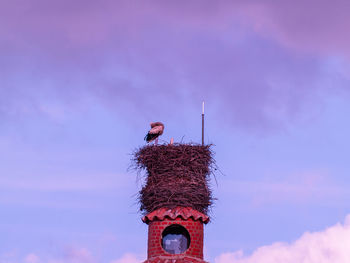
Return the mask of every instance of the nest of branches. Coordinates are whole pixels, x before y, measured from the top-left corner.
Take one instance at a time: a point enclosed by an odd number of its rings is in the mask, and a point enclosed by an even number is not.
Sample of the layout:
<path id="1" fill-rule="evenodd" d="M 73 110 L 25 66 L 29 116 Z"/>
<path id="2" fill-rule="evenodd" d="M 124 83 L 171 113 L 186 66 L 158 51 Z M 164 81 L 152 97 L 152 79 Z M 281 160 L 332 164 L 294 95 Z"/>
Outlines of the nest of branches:
<path id="1" fill-rule="evenodd" d="M 173 208 L 178 206 L 189 207 L 206 214 L 213 201 L 211 189 L 209 187 L 210 176 L 216 168 L 214 160 L 212 156 L 211 145 L 183 144 L 175 144 L 173 145 L 153 145 L 145 146 L 139 149 L 134 153 L 133 164 L 138 171 L 146 170 L 146 181 L 139 194 L 140 210 L 144 213 L 149 213 L 161 207 Z"/>

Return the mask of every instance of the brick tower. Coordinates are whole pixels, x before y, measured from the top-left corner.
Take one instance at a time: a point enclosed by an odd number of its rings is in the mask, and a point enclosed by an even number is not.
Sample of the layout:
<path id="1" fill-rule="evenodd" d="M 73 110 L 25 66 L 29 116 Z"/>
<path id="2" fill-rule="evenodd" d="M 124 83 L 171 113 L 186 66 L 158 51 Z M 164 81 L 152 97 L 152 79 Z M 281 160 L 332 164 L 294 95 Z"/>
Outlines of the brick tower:
<path id="1" fill-rule="evenodd" d="M 205 262 L 203 259 L 203 224 L 209 223 L 209 217 L 189 207 L 177 207 L 172 209 L 160 208 L 147 215 L 142 218 L 143 222 L 149 225 L 148 240 L 148 259 L 143 263 L 159 263 L 172 262 L 176 263 L 189 262 Z"/>
<path id="2" fill-rule="evenodd" d="M 210 169 L 213 164 L 211 155 L 210 146 L 187 144 L 178 144 L 176 145 L 161 145 L 145 146 L 135 153 L 135 158 L 136 168 L 147 169 L 147 178 L 146 183 L 140 192 L 139 199 L 141 206 L 141 211 L 147 212 L 141 220 L 148 225 L 148 254 L 145 263 L 207 263 L 203 259 L 204 224 L 209 223 L 209 218 L 206 213 L 212 202 L 211 192 L 208 186 Z"/>

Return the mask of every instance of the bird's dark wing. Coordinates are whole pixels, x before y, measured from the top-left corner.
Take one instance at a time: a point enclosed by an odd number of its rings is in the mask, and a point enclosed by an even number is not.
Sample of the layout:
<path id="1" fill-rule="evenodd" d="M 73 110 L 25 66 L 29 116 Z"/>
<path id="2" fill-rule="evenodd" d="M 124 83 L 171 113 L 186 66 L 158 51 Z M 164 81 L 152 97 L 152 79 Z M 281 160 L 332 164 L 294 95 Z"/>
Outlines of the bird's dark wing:
<path id="1" fill-rule="evenodd" d="M 158 134 L 154 134 L 149 132 L 149 134 L 148 132 L 144 138 L 144 140 L 146 140 L 148 142 L 152 141 L 158 137 L 160 135 Z"/>

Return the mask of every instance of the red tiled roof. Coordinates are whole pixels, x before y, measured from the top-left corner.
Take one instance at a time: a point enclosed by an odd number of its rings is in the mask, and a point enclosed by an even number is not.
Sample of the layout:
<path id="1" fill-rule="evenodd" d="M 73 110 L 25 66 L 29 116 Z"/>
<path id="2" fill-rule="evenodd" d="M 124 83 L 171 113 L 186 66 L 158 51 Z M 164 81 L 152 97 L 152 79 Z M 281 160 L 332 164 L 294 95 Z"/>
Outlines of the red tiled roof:
<path id="1" fill-rule="evenodd" d="M 191 218 L 196 221 L 198 220 L 206 224 L 210 221 L 208 216 L 193 209 L 189 207 L 177 207 L 172 209 L 166 208 L 161 208 L 154 211 L 150 213 L 142 218 L 142 221 L 147 224 L 155 220 L 164 220 L 164 218 L 168 218 L 173 220 L 179 217 L 185 220 L 189 218 Z"/>

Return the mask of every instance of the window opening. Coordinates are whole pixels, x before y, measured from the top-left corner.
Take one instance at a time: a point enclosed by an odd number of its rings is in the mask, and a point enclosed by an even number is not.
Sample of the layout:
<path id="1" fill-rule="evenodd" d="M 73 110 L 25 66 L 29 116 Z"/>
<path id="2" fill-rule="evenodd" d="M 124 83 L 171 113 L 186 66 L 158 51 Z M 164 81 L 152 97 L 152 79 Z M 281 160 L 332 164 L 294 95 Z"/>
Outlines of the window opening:
<path id="1" fill-rule="evenodd" d="M 190 236 L 187 230 L 183 226 L 175 224 L 174 224 L 165 228 L 162 234 L 162 246 L 164 250 L 168 253 L 173 254 L 181 254 L 183 253 L 189 248 L 190 244 Z"/>

